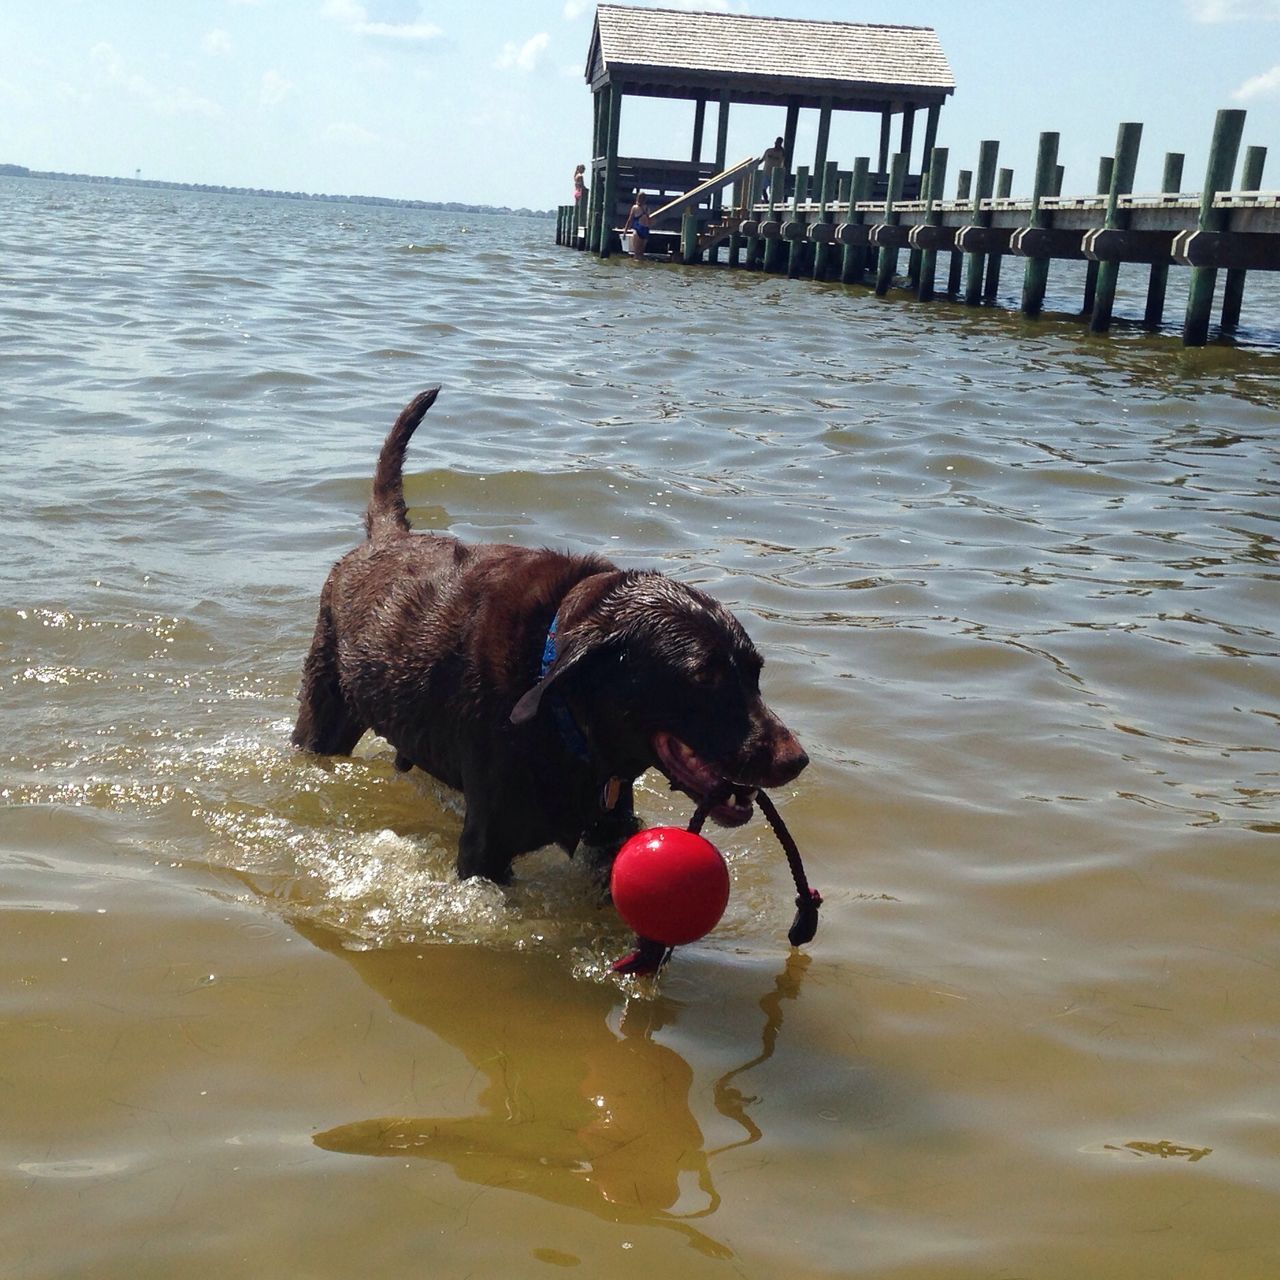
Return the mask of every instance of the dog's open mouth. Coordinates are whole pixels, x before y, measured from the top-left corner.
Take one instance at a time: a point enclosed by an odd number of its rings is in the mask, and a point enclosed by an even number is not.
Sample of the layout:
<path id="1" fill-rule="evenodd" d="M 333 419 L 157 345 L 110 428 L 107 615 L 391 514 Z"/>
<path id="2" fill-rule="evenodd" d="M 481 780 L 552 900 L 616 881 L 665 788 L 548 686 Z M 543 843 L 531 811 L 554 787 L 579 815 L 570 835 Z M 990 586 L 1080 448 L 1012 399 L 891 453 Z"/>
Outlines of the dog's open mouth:
<path id="1" fill-rule="evenodd" d="M 723 775 L 674 734 L 660 730 L 652 736 L 651 742 L 660 768 L 675 789 L 682 791 L 700 804 L 709 801 L 708 814 L 719 825 L 730 827 L 742 825 L 752 818 L 755 787 L 737 783 Z"/>

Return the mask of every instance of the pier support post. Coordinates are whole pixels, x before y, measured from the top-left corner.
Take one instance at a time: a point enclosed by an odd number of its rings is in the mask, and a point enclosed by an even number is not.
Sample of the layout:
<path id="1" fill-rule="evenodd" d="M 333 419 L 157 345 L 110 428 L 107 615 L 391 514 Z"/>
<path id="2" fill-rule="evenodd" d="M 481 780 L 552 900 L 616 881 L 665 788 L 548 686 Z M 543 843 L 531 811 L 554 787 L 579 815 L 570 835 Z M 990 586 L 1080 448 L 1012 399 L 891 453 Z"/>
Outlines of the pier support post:
<path id="1" fill-rule="evenodd" d="M 934 104 L 927 109 L 926 124 L 922 157 L 922 169 L 930 165 L 936 144 L 941 108 L 940 104 Z M 941 189 L 936 194 L 941 197 Z"/>
<path id="2" fill-rule="evenodd" d="M 1098 269 L 1099 265 L 1097 261 L 1089 261 L 1086 266 L 1084 295 L 1082 302 L 1081 315 L 1090 315 L 1093 311 L 1097 287 Z M 1096 189 L 1097 194 L 1105 194 L 1110 190 L 1115 161 L 1113 157 L 1100 157 Z"/>
<path id="3" fill-rule="evenodd" d="M 606 154 L 607 134 L 608 99 L 604 92 L 595 92 L 593 96 L 593 132 L 590 170 L 591 174 L 588 198 L 586 248 L 597 253 L 599 249 L 599 216 L 603 201 L 603 180 L 596 170 L 595 160 Z"/>
<path id="4" fill-rule="evenodd" d="M 1245 121 L 1246 112 L 1238 109 L 1224 109 L 1217 113 L 1201 201 L 1198 229 L 1205 231 L 1221 231 L 1226 224 L 1225 211 L 1213 209 L 1213 199 L 1218 191 L 1230 189 Z M 1183 334 L 1184 346 L 1200 346 L 1206 343 L 1216 281 L 1216 267 L 1193 267 L 1192 271 Z"/>
<path id="5" fill-rule="evenodd" d="M 1040 136 L 1028 228 L 1045 229 L 1052 219 L 1041 208 L 1041 200 L 1053 191 L 1058 182 L 1057 158 L 1060 136 L 1057 132 L 1042 132 Z M 1028 257 L 1024 275 L 1022 301 L 1022 311 L 1029 316 L 1039 315 L 1042 310 L 1051 259 Z"/>
<path id="6" fill-rule="evenodd" d="M 829 161 L 824 165 L 819 192 L 819 208 L 818 223 L 824 225 L 830 224 L 831 218 L 829 207 L 833 199 L 837 199 L 838 161 Z M 816 242 L 813 247 L 813 278 L 819 281 L 826 280 L 830 271 L 832 248 L 831 243 L 825 238 Z"/>
<path id="7" fill-rule="evenodd" d="M 941 222 L 941 215 L 936 206 L 944 191 L 948 154 L 948 148 L 933 147 L 928 174 L 928 190 L 925 223 L 930 226 L 938 226 Z M 920 301 L 932 301 L 935 296 L 935 280 L 937 264 L 937 249 L 927 249 L 922 252 L 917 296 Z"/>
<path id="8" fill-rule="evenodd" d="M 1152 330 L 1159 329 L 1162 323 L 1166 296 L 1169 265 L 1168 261 L 1153 263 L 1150 272 L 1144 318 L 1144 326 Z M 1165 194 L 1177 193 L 1181 191 L 1184 157 L 1182 153 L 1169 152 L 1165 155 L 1161 192 Z"/>
<path id="9" fill-rule="evenodd" d="M 777 210 L 780 203 L 778 196 L 780 189 L 784 194 L 782 203 L 785 203 L 785 192 L 786 170 L 779 166 L 772 169 L 769 179 L 769 187 L 767 220 L 771 222 L 777 220 Z M 761 268 L 769 274 L 779 271 L 782 241 L 779 237 L 766 237 Z"/>
<path id="10" fill-rule="evenodd" d="M 1238 327 L 1242 304 L 1246 271 L 1240 267 L 1227 270 L 1224 287 L 1224 296 L 1221 317 L 1221 326 L 1224 331 L 1231 331 Z M 1260 189 L 1267 151 L 1265 147 L 1253 146 L 1246 149 L 1239 185 L 1239 190 L 1252 191 Z"/>
<path id="11" fill-rule="evenodd" d="M 718 106 L 715 169 L 717 173 L 725 171 L 726 165 L 730 102 L 730 92 L 725 90 L 720 93 Z M 718 214 L 722 208 L 722 189 L 718 188 L 713 192 L 711 203 L 712 209 Z"/>
<path id="12" fill-rule="evenodd" d="M 981 209 L 982 201 L 991 197 L 994 191 L 999 144 L 996 140 L 985 140 L 981 144 L 972 208 L 974 225 L 989 226 L 991 222 L 991 213 Z M 965 304 L 978 305 L 982 299 L 983 273 L 987 257 L 981 253 L 967 253 L 966 260 Z"/>
<path id="13" fill-rule="evenodd" d="M 870 157 L 859 157 L 855 159 L 850 182 L 848 223 L 860 225 L 863 221 L 863 214 L 855 210 L 855 206 L 869 198 L 870 180 Z M 867 255 L 864 245 L 844 245 L 840 278 L 842 283 L 863 283 Z"/>
<path id="14" fill-rule="evenodd" d="M 833 106 L 831 97 L 823 97 L 820 102 L 820 109 L 813 168 L 815 182 L 821 181 L 826 169 Z"/>
<path id="15" fill-rule="evenodd" d="M 983 291 L 983 303 L 993 304 L 997 301 L 1003 254 L 994 250 L 988 257 L 985 283 Z M 996 188 L 996 199 L 1006 200 L 1010 197 L 1012 189 L 1013 173 L 1012 168 L 1001 168 L 999 172 L 999 177 Z"/>
<path id="16" fill-rule="evenodd" d="M 1119 197 L 1132 192 L 1143 126 L 1135 121 L 1119 125 L 1112 177 L 1109 189 L 1107 208 L 1103 224 L 1104 229 L 1120 228 L 1128 225 L 1128 217 L 1119 213 L 1118 207 Z M 1111 322 L 1120 264 L 1117 259 L 1105 259 L 1098 266 L 1095 300 L 1091 315 L 1090 328 L 1093 333 L 1106 332 Z"/>
<path id="17" fill-rule="evenodd" d="M 695 164 L 701 161 L 701 157 L 707 100 L 705 96 L 700 96 L 695 99 L 695 108 L 690 160 Z"/>
<path id="18" fill-rule="evenodd" d="M 799 166 L 796 171 L 795 190 L 792 205 L 791 220 L 796 221 L 799 215 L 798 208 L 800 203 L 808 200 L 809 192 L 809 171 L 807 166 Z M 790 243 L 787 271 L 789 278 L 796 278 L 802 273 L 807 245 L 802 239 L 792 239 Z"/>
<path id="19" fill-rule="evenodd" d="M 788 172 L 794 164 L 794 152 L 800 109 L 798 102 L 793 101 L 788 104 L 783 135 L 784 141 L 784 153 Z M 772 184 L 770 190 L 772 195 Z"/>
<path id="20" fill-rule="evenodd" d="M 950 253 L 947 291 L 948 297 L 955 297 L 960 291 L 962 276 L 963 254 L 956 249 Z M 958 175 L 956 197 L 957 201 L 963 201 L 970 198 L 973 174 L 971 170 L 960 170 Z"/>
<path id="21" fill-rule="evenodd" d="M 691 210 L 684 213 L 681 223 L 681 261 L 687 265 L 692 265 L 700 261 L 701 255 L 698 244 L 698 231 L 696 215 Z"/>
<path id="22" fill-rule="evenodd" d="M 893 206 L 901 197 L 909 158 L 905 152 L 899 152 L 893 158 L 890 171 L 889 187 L 885 203 L 884 222 L 895 225 L 900 222 L 900 213 L 894 211 Z M 880 248 L 875 289 L 877 296 L 884 296 L 892 285 L 897 268 L 898 249 Z"/>
<path id="23" fill-rule="evenodd" d="M 615 84 L 609 88 L 606 142 L 606 161 L 601 216 L 601 227 L 598 251 L 600 258 L 609 258 L 613 249 L 613 224 L 616 214 L 618 195 L 618 149 L 620 130 L 620 111 L 622 96 L 620 88 Z"/>

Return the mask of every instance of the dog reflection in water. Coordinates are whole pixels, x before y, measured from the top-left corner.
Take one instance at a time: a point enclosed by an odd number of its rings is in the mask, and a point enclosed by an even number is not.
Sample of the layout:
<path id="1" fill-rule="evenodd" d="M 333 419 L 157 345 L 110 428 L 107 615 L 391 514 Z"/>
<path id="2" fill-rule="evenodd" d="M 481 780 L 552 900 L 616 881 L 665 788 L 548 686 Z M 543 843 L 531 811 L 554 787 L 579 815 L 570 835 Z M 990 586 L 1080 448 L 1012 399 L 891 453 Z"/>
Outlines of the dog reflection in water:
<path id="1" fill-rule="evenodd" d="M 689 1105 L 693 1071 L 680 1054 L 650 1037 L 679 1011 L 670 1000 L 631 1004 L 617 1028 L 617 991 L 574 980 L 554 957 L 447 946 L 346 951 L 340 938 L 314 925 L 299 925 L 307 937 L 346 960 L 400 1013 L 461 1050 L 485 1082 L 477 1100 L 483 1113 L 463 1118 L 382 1116 L 339 1126 L 313 1136 L 316 1144 L 329 1151 L 370 1156 L 417 1157 L 446 1163 L 466 1182 L 515 1190 L 616 1222 L 668 1227 L 684 1234 L 692 1246 L 709 1256 L 726 1257 L 732 1252 L 693 1225 L 712 1216 L 719 1205 L 703 1135 Z M 780 998 L 794 995 L 806 958 L 796 955 L 766 1000 L 765 1050 L 747 1066 L 761 1062 L 771 1054 L 780 1020 Z M 761 1136 L 726 1075 L 716 1089 L 717 1107 L 747 1131 L 742 1146 Z"/>

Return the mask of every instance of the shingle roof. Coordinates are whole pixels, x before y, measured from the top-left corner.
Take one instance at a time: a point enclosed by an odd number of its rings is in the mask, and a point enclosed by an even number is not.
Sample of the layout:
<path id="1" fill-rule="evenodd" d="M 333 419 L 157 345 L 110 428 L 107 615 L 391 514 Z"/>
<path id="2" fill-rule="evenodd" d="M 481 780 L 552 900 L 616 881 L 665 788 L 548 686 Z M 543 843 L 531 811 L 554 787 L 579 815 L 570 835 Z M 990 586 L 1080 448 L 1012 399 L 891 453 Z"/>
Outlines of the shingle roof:
<path id="1" fill-rule="evenodd" d="M 787 19 L 599 4 L 596 13 L 597 46 L 594 41 L 588 79 L 625 70 L 665 74 L 692 73 L 807 82 L 830 82 L 835 92 L 856 86 L 861 93 L 923 89 L 937 97 L 955 88 L 952 72 L 933 28 Z"/>

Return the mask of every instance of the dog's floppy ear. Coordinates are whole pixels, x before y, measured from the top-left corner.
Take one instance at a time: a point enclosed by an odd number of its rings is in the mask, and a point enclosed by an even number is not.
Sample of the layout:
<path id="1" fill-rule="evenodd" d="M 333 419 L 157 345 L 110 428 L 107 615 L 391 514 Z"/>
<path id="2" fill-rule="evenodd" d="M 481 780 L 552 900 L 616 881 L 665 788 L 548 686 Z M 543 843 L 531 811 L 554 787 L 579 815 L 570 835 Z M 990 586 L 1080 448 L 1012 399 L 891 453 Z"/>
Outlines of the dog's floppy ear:
<path id="1" fill-rule="evenodd" d="M 584 659 L 608 647 L 609 637 L 595 636 L 581 643 L 572 645 L 568 651 L 558 656 L 549 671 L 517 701 L 509 717 L 512 724 L 523 724 L 534 718 L 539 711 L 543 695 L 549 687 L 578 665 Z"/>

